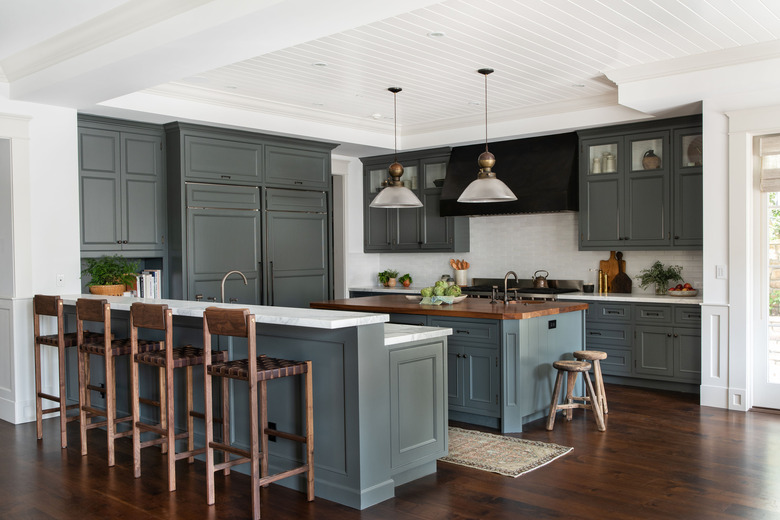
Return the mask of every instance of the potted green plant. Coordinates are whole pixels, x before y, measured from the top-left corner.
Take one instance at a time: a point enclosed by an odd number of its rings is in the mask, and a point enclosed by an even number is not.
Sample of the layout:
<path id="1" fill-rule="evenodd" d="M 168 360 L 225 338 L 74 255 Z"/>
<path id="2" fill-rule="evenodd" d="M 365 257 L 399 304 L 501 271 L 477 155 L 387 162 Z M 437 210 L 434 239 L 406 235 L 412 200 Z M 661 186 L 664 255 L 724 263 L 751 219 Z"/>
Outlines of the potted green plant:
<path id="1" fill-rule="evenodd" d="M 86 274 L 90 276 L 90 280 L 88 286 L 92 294 L 121 296 L 125 290 L 126 285 L 132 286 L 135 282 L 136 278 L 136 272 L 139 267 L 139 263 L 118 255 L 112 256 L 104 256 L 97 258 L 85 258 L 86 267 L 82 271 L 82 275 Z"/>
<path id="2" fill-rule="evenodd" d="M 394 270 L 386 270 L 378 273 L 379 281 L 386 287 L 394 287 L 396 284 L 396 279 L 398 275 L 398 271 Z"/>
<path id="3" fill-rule="evenodd" d="M 402 276 L 398 279 L 403 285 L 404 287 L 408 287 L 411 285 L 412 281 L 411 275 L 407 273 Z"/>
<path id="4" fill-rule="evenodd" d="M 655 294 L 666 294 L 668 287 L 670 281 L 682 281 L 681 273 L 682 267 L 677 265 L 664 266 L 660 261 L 656 261 L 648 268 L 640 271 L 639 286 L 644 289 L 651 284 L 655 284 Z"/>

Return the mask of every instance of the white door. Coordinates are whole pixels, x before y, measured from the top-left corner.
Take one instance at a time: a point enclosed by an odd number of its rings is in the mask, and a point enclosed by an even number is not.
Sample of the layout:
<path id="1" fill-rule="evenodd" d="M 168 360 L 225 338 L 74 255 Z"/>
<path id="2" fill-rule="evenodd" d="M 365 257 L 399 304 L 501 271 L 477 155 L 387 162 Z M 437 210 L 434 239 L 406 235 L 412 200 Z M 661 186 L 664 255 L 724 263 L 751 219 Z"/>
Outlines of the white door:
<path id="1" fill-rule="evenodd" d="M 759 321 L 762 325 L 755 336 L 754 355 L 754 372 L 753 376 L 754 392 L 753 406 L 780 409 L 780 192 L 767 192 L 761 194 L 762 237 L 761 250 L 762 262 L 761 303 L 757 308 L 760 314 Z"/>

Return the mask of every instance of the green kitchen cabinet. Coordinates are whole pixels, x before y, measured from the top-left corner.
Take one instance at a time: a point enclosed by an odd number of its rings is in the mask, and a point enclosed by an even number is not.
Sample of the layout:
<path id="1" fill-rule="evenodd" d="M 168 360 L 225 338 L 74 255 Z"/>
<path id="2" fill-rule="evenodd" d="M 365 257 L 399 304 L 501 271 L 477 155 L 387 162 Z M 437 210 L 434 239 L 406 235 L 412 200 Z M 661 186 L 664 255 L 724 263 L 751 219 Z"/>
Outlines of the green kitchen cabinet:
<path id="1" fill-rule="evenodd" d="M 701 162 L 690 158 L 687 149 L 691 147 L 691 155 L 696 147 L 695 136 L 702 134 L 700 116 L 648 122 L 580 132 L 580 211 L 579 220 L 580 234 L 579 249 L 584 250 L 611 250 L 696 249 L 701 247 L 702 222 L 701 211 Z"/>
<path id="2" fill-rule="evenodd" d="M 80 249 L 85 256 L 131 252 L 134 257 L 159 257 L 165 255 L 166 218 L 165 197 L 165 175 L 163 155 L 163 133 L 159 126 L 88 117 L 80 117 L 78 130 L 79 148 L 80 240 Z"/>
<path id="3" fill-rule="evenodd" d="M 449 157 L 449 148 L 440 149 L 398 154 L 397 159 L 404 167 L 404 173 L 401 179 L 423 203 L 423 207 L 398 209 L 371 208 L 370 203 L 384 187 L 383 182 L 388 179 L 388 167 L 397 157 L 392 155 L 361 158 L 364 165 L 363 189 L 364 195 L 364 252 L 450 252 L 469 251 L 468 217 L 441 217 L 439 213 L 441 190 Z"/>

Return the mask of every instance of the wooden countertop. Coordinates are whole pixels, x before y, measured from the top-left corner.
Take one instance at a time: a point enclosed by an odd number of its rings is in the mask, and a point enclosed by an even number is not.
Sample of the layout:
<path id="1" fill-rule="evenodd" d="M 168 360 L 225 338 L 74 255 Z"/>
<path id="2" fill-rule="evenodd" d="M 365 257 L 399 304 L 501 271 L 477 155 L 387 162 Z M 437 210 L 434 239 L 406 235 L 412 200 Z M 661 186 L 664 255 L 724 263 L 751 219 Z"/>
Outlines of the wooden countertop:
<path id="1" fill-rule="evenodd" d="M 519 320 L 583 310 L 588 308 L 587 303 L 577 302 L 546 301 L 520 302 L 509 304 L 499 303 L 491 304 L 489 299 L 483 298 L 468 298 L 456 304 L 428 305 L 422 305 L 415 301 L 408 300 L 405 295 L 384 295 L 314 302 L 310 304 L 311 308 L 388 313 L 447 316 L 469 318 L 513 320 Z"/>

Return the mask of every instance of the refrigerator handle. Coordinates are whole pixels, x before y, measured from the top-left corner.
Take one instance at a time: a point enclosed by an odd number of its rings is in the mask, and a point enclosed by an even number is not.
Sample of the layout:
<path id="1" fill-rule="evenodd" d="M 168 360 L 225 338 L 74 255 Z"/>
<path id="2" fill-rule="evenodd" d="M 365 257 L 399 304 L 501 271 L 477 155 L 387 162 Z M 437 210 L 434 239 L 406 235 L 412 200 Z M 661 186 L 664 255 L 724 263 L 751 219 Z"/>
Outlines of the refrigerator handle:
<path id="1" fill-rule="evenodd" d="M 274 305 L 275 298 L 274 297 L 274 270 L 273 261 L 269 261 L 269 284 L 270 294 L 269 298 L 270 300 L 269 305 Z"/>
<path id="2" fill-rule="evenodd" d="M 262 261 L 258 261 L 258 280 L 260 305 L 265 305 L 265 296 L 263 280 L 263 265 Z"/>

